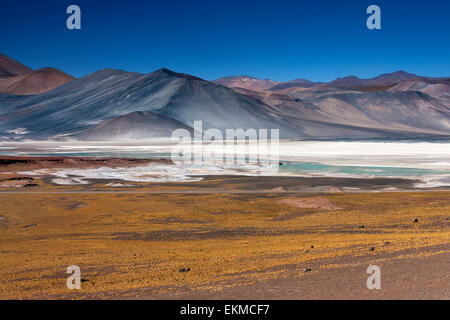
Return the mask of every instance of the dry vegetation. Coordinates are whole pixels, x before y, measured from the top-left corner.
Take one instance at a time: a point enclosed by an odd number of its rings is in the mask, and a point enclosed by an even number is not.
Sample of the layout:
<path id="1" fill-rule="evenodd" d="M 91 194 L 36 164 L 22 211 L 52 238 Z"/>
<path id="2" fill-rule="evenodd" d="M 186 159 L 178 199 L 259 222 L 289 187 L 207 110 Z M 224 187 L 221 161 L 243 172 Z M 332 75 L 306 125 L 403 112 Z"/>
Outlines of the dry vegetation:
<path id="1" fill-rule="evenodd" d="M 231 286 L 254 283 L 276 278 L 305 276 L 303 268 L 313 261 L 323 261 L 323 268 L 333 264 L 333 259 L 382 254 L 439 245 L 449 249 L 450 192 L 332 194 L 320 196 L 333 208 L 297 208 L 288 204 L 295 199 L 312 197 L 308 195 L 182 194 L 36 194 L 30 193 L 0 194 L 0 298 L 103 298 L 149 296 L 175 292 L 181 288 L 218 291 Z M 81 291 L 73 292 L 66 288 L 66 268 L 70 265 L 80 265 L 83 281 Z M 181 268 L 190 268 L 190 272 L 179 272 Z"/>

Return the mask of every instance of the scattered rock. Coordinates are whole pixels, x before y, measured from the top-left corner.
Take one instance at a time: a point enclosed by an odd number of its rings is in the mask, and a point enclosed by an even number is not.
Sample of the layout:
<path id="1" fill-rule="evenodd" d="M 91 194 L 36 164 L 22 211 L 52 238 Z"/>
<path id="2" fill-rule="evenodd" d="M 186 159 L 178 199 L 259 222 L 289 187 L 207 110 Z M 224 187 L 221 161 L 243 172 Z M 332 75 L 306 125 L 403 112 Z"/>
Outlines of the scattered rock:
<path id="1" fill-rule="evenodd" d="M 360 225 L 358 228 L 362 229 L 366 227 L 364 225 Z"/>
<path id="2" fill-rule="evenodd" d="M 303 271 L 305 272 L 305 273 L 313 271 L 312 270 L 312 269 L 308 267 L 306 267 L 306 269 L 305 267 Z"/>
<path id="3" fill-rule="evenodd" d="M 390 244 L 390 243 L 391 242 L 388 241 L 384 242 L 385 245 Z"/>
<path id="4" fill-rule="evenodd" d="M 372 247 L 368 250 L 371 251 L 375 251 L 375 249 L 376 248 Z"/>
<path id="5" fill-rule="evenodd" d="M 414 223 L 418 223 L 420 221 L 416 218 L 414 221 Z"/>
<path id="6" fill-rule="evenodd" d="M 87 279 L 83 279 L 83 278 L 79 281 L 84 282 L 88 282 L 91 280 Z"/>
<path id="7" fill-rule="evenodd" d="M 309 253 L 309 250 L 306 250 L 305 253 Z"/>
<path id="8" fill-rule="evenodd" d="M 313 244 L 312 246 L 311 244 L 311 248 L 314 248 Z"/>
<path id="9" fill-rule="evenodd" d="M 189 272 L 190 271 L 190 267 L 186 267 L 188 268 L 182 268 L 178 271 L 184 273 L 185 272 Z"/>
<path id="10" fill-rule="evenodd" d="M 23 228 L 28 228 L 35 227 L 38 225 L 36 224 L 31 224 L 23 226 Z"/>

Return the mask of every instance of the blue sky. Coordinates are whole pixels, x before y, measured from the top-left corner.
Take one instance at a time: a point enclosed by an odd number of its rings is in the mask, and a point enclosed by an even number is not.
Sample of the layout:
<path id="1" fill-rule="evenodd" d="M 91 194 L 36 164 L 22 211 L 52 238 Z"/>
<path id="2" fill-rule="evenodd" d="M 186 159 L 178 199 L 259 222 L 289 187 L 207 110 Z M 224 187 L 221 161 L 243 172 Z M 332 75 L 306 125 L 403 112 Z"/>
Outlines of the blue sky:
<path id="1" fill-rule="evenodd" d="M 146 73 L 162 67 L 212 80 L 223 76 L 247 74 L 257 77 L 278 80 L 305 78 L 316 81 L 329 81 L 339 76 L 354 75 L 365 78 L 392 71 L 401 70 L 429 76 L 450 76 L 450 1 L 374 0 L 317 1 L 289 0 L 229 0 L 225 1 L 211 0 L 72 0 L 6 1 L 2 0 L 0 12 L 0 52 L 20 61 L 33 68 L 53 66 L 79 78 L 103 68 L 113 68 Z M 80 5 L 82 13 L 82 30 L 71 31 L 66 28 L 66 7 L 71 4 Z M 371 3 L 381 7 L 382 30 L 367 30 L 365 10 Z"/>

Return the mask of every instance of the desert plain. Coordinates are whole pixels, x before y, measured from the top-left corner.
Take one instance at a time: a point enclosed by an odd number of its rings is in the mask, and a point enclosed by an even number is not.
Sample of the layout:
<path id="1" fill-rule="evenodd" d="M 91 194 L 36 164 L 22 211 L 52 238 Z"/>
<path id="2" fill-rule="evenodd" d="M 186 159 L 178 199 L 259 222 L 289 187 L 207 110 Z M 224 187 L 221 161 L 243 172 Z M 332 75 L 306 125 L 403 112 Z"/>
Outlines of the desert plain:
<path id="1" fill-rule="evenodd" d="M 5 299 L 344 299 L 449 299 L 450 227 L 450 192 L 444 188 L 431 190 L 412 190 L 413 182 L 405 179 L 361 178 L 209 176 L 199 181 L 164 183 L 127 182 L 100 179 L 77 185 L 60 185 L 53 183 L 50 174 L 30 175 L 33 170 L 66 167 L 97 167 L 96 161 L 65 158 L 41 158 L 30 163 L 19 157 L 2 157 L 0 184 L 0 298 Z M 82 281 L 80 290 L 69 290 L 66 285 L 67 277 L 66 268 L 72 265 L 80 266 Z M 369 265 L 378 265 L 381 271 L 381 290 L 369 290 L 366 285 Z M 101 159 L 102 166 L 142 165 L 145 160 Z"/>

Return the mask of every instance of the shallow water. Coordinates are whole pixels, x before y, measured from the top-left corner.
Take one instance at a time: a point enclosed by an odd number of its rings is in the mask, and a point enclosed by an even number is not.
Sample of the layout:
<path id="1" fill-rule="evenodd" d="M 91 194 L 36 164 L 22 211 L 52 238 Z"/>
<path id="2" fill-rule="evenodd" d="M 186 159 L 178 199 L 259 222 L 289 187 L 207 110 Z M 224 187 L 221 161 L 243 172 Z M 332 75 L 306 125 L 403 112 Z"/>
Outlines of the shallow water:
<path id="1" fill-rule="evenodd" d="M 289 162 L 281 166 L 279 170 L 283 173 L 325 174 L 336 174 L 356 176 L 383 176 L 416 177 L 434 175 L 441 175 L 446 174 L 450 175 L 450 171 L 403 167 L 370 166 L 333 165 L 317 163 L 295 163 Z"/>

